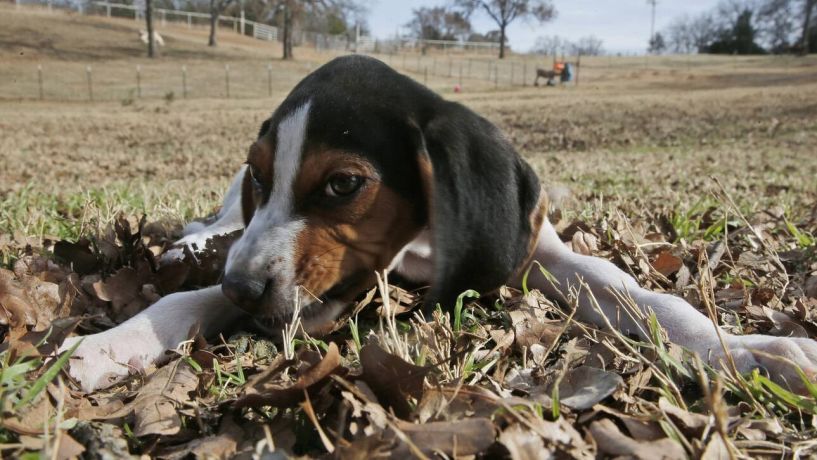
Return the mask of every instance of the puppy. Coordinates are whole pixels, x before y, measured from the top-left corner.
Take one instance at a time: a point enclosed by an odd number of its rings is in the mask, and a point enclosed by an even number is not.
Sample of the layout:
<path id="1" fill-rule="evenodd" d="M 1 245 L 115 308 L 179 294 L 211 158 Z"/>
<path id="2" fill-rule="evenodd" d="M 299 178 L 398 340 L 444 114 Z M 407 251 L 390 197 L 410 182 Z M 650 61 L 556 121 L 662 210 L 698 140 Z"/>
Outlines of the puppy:
<path id="1" fill-rule="evenodd" d="M 199 322 L 204 333 L 215 334 L 231 322 L 252 320 L 273 331 L 290 319 L 297 301 L 310 328 L 335 318 L 358 294 L 375 284 L 375 272 L 388 269 L 409 280 L 430 285 L 425 305 L 451 307 L 457 295 L 468 288 L 485 294 L 507 283 L 519 287 L 522 275 L 537 261 L 554 276 L 550 281 L 533 270 L 528 285 L 558 299 L 569 288 L 584 285 L 578 297 L 578 319 L 648 339 L 646 326 L 621 307 L 620 297 L 629 296 L 643 313 L 654 312 L 670 340 L 696 353 L 712 365 L 723 366 L 727 347 L 739 372 L 763 367 L 776 379 L 802 392 L 803 386 L 792 363 L 801 367 L 812 380 L 817 374 L 817 345 L 811 339 L 731 335 L 717 329 L 710 320 L 679 297 L 643 290 L 634 279 L 607 261 L 570 252 L 546 218 L 547 200 L 534 173 L 494 125 L 465 107 L 446 100 L 373 58 L 352 56 L 335 59 L 303 79 L 263 125 L 228 193 L 217 221 L 206 228 L 199 225 L 178 244 L 201 248 L 210 236 L 243 228 L 243 234 L 229 249 L 222 285 L 169 295 L 116 328 L 86 337 L 70 362 L 70 374 L 88 391 L 109 386 L 135 370 L 160 360 L 165 350 L 184 340 L 191 326 Z M 78 337 L 62 346 L 69 348 Z"/>

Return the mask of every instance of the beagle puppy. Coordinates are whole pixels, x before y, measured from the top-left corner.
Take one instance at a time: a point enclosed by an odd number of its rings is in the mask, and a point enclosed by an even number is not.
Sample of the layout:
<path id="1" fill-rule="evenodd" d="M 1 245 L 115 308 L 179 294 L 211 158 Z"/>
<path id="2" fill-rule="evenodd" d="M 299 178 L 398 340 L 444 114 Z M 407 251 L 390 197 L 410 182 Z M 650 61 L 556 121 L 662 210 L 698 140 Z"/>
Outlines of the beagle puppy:
<path id="1" fill-rule="evenodd" d="M 297 301 L 307 324 L 317 325 L 335 318 L 357 295 L 375 284 L 375 272 L 388 269 L 411 281 L 430 285 L 425 305 L 451 307 L 457 295 L 468 288 L 487 293 L 505 284 L 520 286 L 523 274 L 536 261 L 554 276 L 550 281 L 533 269 L 528 285 L 556 298 L 580 284 L 577 318 L 648 339 L 646 327 L 620 307 L 622 296 L 629 296 L 643 313 L 654 312 L 670 340 L 694 352 L 714 366 L 724 366 L 726 347 L 740 372 L 763 367 L 775 378 L 802 392 L 804 387 L 791 363 L 800 366 L 811 379 L 817 376 L 817 343 L 808 339 L 757 335 L 737 336 L 718 331 L 710 320 L 679 297 L 644 290 L 635 280 L 607 260 L 576 254 L 562 243 L 546 215 L 547 199 L 534 172 L 493 124 L 460 104 L 448 101 L 376 59 L 358 56 L 337 57 L 302 80 L 262 126 L 226 196 L 216 222 L 209 226 L 193 225 L 178 245 L 203 248 L 208 237 L 244 228 L 230 249 L 221 285 L 166 296 L 146 310 L 111 330 L 85 337 L 70 361 L 70 373 L 86 391 L 107 387 L 128 375 L 131 368 L 145 368 L 186 339 L 189 329 L 198 322 L 205 333 L 214 334 L 232 322 L 250 318 L 271 331 L 290 321 Z M 80 338 L 72 338 L 63 345 L 64 351 Z"/>

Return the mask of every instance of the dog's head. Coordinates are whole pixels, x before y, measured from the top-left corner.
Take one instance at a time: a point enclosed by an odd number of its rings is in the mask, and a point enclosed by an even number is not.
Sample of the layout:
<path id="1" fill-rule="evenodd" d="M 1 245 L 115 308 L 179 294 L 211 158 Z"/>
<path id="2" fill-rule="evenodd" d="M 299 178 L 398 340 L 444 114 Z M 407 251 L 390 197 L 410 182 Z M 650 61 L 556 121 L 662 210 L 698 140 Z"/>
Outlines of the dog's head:
<path id="1" fill-rule="evenodd" d="M 375 59 L 356 56 L 335 59 L 305 78 L 262 126 L 259 137 L 250 149 L 242 189 L 242 204 L 246 229 L 230 250 L 222 286 L 226 296 L 256 317 L 274 320 L 289 319 L 298 300 L 307 314 L 328 308 L 323 302 L 346 303 L 374 284 L 375 272 L 386 268 L 403 247 L 427 227 L 432 232 L 433 270 L 427 302 L 448 304 L 463 289 L 492 290 L 504 283 L 529 253 L 539 193 L 537 177 L 492 124 L 460 105 L 445 100 Z"/>

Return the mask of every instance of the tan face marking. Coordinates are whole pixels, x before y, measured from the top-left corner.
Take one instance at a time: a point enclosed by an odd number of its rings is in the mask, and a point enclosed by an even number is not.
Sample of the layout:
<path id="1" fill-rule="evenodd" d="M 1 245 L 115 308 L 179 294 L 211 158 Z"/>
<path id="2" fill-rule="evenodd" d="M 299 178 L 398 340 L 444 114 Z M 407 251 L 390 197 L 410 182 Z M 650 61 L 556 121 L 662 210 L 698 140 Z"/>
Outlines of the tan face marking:
<path id="1" fill-rule="evenodd" d="M 305 219 L 306 224 L 296 239 L 294 256 L 296 282 L 315 296 L 320 296 L 339 283 L 346 282 L 340 300 L 351 300 L 357 294 L 374 283 L 375 271 L 385 269 L 400 249 L 417 235 L 421 229 L 413 219 L 414 206 L 395 192 L 381 181 L 373 165 L 361 157 L 341 151 L 318 149 L 305 153 L 298 178 L 295 183 L 295 201 L 303 207 L 295 211 Z M 328 180 L 335 174 L 357 175 L 366 179 L 359 191 L 348 199 L 328 200 L 322 195 Z"/>

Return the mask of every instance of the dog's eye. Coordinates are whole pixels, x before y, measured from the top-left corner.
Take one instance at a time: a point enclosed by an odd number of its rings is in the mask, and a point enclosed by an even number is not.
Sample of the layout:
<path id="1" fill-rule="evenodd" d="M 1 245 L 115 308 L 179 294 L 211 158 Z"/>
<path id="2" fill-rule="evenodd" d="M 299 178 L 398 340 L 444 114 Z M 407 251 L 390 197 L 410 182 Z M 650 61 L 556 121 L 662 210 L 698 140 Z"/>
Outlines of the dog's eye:
<path id="1" fill-rule="evenodd" d="M 363 183 L 363 177 L 355 175 L 338 174 L 331 177 L 327 183 L 325 190 L 325 195 L 332 197 L 341 197 L 350 195 L 358 190 Z"/>
<path id="2" fill-rule="evenodd" d="M 256 167 L 251 165 L 249 169 L 251 184 L 254 191 L 260 194 L 263 190 L 263 185 L 260 179 L 260 173 Z"/>

